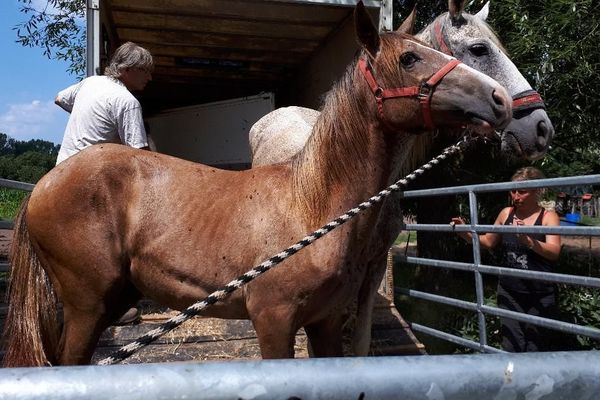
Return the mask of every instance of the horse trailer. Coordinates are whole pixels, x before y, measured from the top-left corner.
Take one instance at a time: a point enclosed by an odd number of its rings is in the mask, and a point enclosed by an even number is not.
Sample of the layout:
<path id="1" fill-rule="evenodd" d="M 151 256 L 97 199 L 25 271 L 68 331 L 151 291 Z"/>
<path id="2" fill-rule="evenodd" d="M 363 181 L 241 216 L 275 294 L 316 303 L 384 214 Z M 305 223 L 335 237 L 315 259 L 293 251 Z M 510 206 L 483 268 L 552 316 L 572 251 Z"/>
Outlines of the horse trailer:
<path id="1" fill-rule="evenodd" d="M 323 95 L 342 74 L 358 49 L 353 24 L 354 0 L 278 0 L 274 1 L 204 0 L 88 0 L 88 30 L 87 75 L 101 74 L 112 52 L 122 43 L 132 41 L 146 48 L 154 55 L 155 67 L 151 81 L 143 92 L 136 94 L 141 103 L 150 136 L 155 143 L 157 151 L 182 158 L 228 169 L 241 169 L 251 165 L 247 141 L 249 128 L 261 117 L 276 108 L 291 105 L 318 108 Z M 366 0 L 365 4 L 373 20 L 378 21 L 380 29 L 391 29 L 392 19 L 391 0 Z M 213 123 L 217 118 L 227 123 Z"/>

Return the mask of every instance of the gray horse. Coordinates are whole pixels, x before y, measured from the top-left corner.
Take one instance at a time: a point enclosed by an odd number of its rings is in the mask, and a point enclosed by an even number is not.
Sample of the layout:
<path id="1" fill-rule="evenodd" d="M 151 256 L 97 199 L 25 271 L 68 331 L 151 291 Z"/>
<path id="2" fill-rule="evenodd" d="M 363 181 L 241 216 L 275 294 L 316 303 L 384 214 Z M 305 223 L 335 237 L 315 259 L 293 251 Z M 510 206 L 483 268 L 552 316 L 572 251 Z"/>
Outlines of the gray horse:
<path id="1" fill-rule="evenodd" d="M 502 148 L 508 154 L 531 160 L 538 159 L 546 153 L 554 131 L 541 99 L 508 57 L 497 37 L 486 23 L 489 11 L 489 1 L 475 16 L 464 12 L 464 1 L 449 1 L 449 12 L 442 14 L 416 36 L 437 49 L 454 56 L 466 64 L 488 75 L 504 86 L 513 98 L 513 119 L 501 134 Z M 279 163 L 290 159 L 303 148 L 320 113 L 312 109 L 294 106 L 277 109 L 260 119 L 250 130 L 250 142 L 253 166 Z M 371 339 L 372 309 L 378 287 L 385 271 L 387 251 L 402 228 L 401 213 L 398 197 L 384 201 L 382 208 L 382 216 L 399 221 L 389 232 L 390 243 L 371 243 L 373 247 L 381 250 L 381 256 L 369 266 L 369 275 L 359 293 L 356 319 L 353 337 L 353 352 L 357 355 L 367 355 Z M 416 135 L 402 144 L 412 150 L 405 152 L 413 157 L 400 168 L 399 174 L 409 173 L 425 155 L 421 149 L 428 148 L 422 142 L 428 135 Z M 415 11 L 409 17 L 414 24 Z"/>

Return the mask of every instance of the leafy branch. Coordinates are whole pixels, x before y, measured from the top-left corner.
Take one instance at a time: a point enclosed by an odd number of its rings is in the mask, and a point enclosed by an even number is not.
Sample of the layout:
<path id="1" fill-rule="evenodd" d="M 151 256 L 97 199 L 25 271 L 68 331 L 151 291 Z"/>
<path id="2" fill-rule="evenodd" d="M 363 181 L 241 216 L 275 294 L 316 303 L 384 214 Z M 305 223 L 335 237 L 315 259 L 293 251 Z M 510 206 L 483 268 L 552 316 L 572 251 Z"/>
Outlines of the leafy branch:
<path id="1" fill-rule="evenodd" d="M 18 24 L 12 29 L 16 31 L 17 38 L 16 42 L 27 47 L 39 47 L 43 49 L 43 54 L 50 59 L 55 59 L 68 62 L 70 65 L 67 71 L 80 77 L 84 76 L 85 68 L 85 0 L 46 0 L 46 4 L 42 9 L 38 9 L 30 0 L 19 0 L 22 4 L 19 10 L 30 18 L 26 21 Z"/>

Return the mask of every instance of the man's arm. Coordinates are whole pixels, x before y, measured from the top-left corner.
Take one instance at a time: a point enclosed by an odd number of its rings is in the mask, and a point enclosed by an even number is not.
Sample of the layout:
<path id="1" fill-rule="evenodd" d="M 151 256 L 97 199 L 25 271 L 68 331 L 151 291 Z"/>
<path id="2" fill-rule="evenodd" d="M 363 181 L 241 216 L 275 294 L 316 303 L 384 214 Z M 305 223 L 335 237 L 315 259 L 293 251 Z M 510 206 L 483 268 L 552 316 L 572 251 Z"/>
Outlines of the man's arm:
<path id="1" fill-rule="evenodd" d="M 71 113 L 78 92 L 83 81 L 79 82 L 79 83 L 72 85 L 65 89 L 59 92 L 55 98 L 55 104 L 57 105 L 67 112 Z"/>
<path id="2" fill-rule="evenodd" d="M 57 95 L 54 102 L 57 105 L 67 112 L 71 113 L 72 109 L 72 105 L 68 105 L 67 103 L 61 101 L 61 98 Z"/>

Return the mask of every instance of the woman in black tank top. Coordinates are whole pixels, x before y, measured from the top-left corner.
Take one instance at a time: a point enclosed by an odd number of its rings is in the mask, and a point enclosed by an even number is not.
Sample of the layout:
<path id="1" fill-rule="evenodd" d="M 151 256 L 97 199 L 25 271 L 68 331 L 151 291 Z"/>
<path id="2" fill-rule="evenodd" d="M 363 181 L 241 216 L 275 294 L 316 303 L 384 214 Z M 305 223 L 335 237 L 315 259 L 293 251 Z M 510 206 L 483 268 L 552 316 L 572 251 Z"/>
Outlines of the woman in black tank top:
<path id="1" fill-rule="evenodd" d="M 479 236 L 481 248 L 491 249 L 501 245 L 503 267 L 550 272 L 558 259 L 560 251 L 560 236 L 539 234 L 507 234 L 487 233 Z M 554 319 L 556 312 L 556 290 L 553 284 L 536 280 L 500 276 L 498 284 L 498 307 L 513 311 Z M 528 190 L 511 190 L 510 195 L 513 206 L 504 208 L 496 218 L 495 225 L 529 225 L 558 226 L 560 221 L 558 215 L 553 211 L 547 211 L 538 205 L 539 197 L 543 189 L 532 189 Z M 533 325 L 506 318 L 501 318 L 502 348 L 511 352 L 542 351 L 551 349 L 551 332 Z M 533 167 L 526 167 L 518 170 L 510 180 L 517 181 L 544 178 L 543 172 Z M 472 243 L 471 233 L 462 232 L 458 234 L 468 242 Z M 452 218 L 453 224 L 464 224 L 462 218 Z"/>

